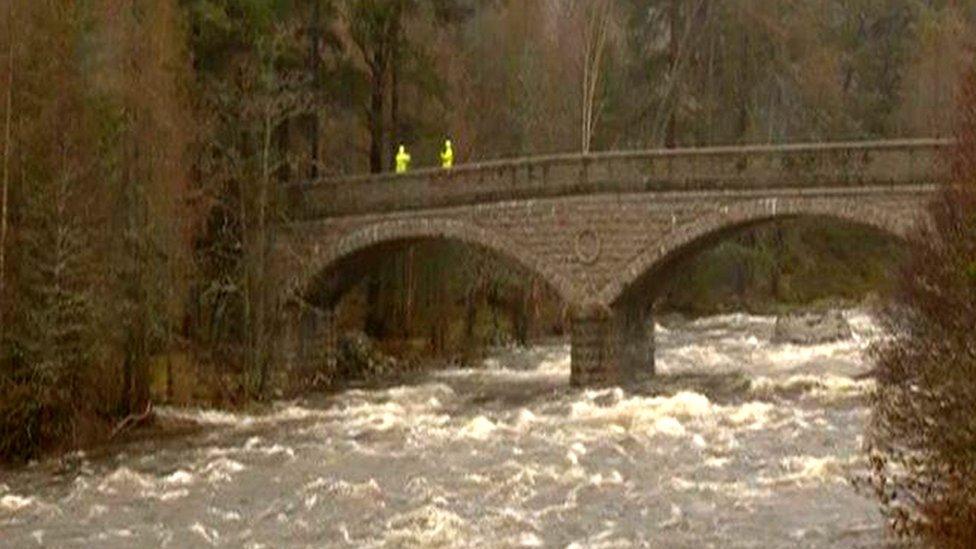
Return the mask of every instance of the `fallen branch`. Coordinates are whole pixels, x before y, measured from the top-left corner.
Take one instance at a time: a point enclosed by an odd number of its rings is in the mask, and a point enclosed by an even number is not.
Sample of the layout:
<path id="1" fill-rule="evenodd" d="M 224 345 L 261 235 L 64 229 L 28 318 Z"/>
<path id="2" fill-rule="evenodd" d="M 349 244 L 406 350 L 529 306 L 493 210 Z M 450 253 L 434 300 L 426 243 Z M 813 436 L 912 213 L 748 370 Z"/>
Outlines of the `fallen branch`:
<path id="1" fill-rule="evenodd" d="M 152 417 L 154 413 L 152 402 L 147 402 L 146 410 L 140 414 L 131 414 L 125 418 L 116 426 L 109 439 L 114 439 L 122 433 L 144 423 Z"/>

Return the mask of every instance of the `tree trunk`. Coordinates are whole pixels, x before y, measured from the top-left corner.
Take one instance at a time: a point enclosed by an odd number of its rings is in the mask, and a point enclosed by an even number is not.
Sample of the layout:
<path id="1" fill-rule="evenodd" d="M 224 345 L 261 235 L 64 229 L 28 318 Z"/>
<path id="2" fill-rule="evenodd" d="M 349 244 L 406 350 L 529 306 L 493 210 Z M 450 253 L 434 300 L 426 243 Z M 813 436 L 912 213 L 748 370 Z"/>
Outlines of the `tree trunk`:
<path id="1" fill-rule="evenodd" d="M 271 163 L 272 139 L 274 123 L 270 108 L 265 114 L 263 133 L 261 174 L 258 200 L 256 244 L 257 248 L 255 270 L 255 291 L 254 346 L 252 350 L 259 375 L 258 388 L 259 394 L 264 392 L 268 375 L 268 355 L 266 341 L 266 319 L 268 311 L 267 288 L 267 261 L 269 242 L 268 230 L 269 194 L 272 167 Z"/>
<path id="2" fill-rule="evenodd" d="M 749 38 L 746 33 L 741 40 L 741 56 L 743 68 L 739 75 L 739 102 L 738 125 L 739 141 L 742 142 L 746 139 L 749 127 L 748 86 L 746 80 L 750 66 L 749 61 L 750 47 Z"/>
<path id="3" fill-rule="evenodd" d="M 515 294 L 512 301 L 513 325 L 514 336 L 517 344 L 521 346 L 526 346 L 528 342 L 528 329 L 529 325 L 528 316 L 528 300 L 524 291 L 520 288 Z"/>
<path id="4" fill-rule="evenodd" d="M 481 281 L 476 281 L 474 287 L 470 288 L 466 293 L 465 300 L 465 323 L 464 327 L 465 341 L 465 346 L 467 350 L 473 349 L 475 345 L 474 337 L 475 329 L 475 325 L 477 318 L 477 301 L 478 293 L 477 288 Z"/>
<path id="5" fill-rule="evenodd" d="M 590 137 L 588 128 L 590 117 L 589 111 L 590 105 L 589 89 L 590 67 L 591 51 L 590 53 L 591 41 L 588 35 L 584 37 L 584 47 L 583 72 L 581 82 L 581 153 L 586 154 L 589 150 Z M 589 21 L 584 23 L 589 30 Z"/>
<path id="6" fill-rule="evenodd" d="M 240 328 L 243 341 L 243 358 L 246 371 L 253 372 L 253 328 L 253 307 L 254 261 L 254 244 L 251 224 L 248 216 L 249 210 L 247 202 L 249 197 L 246 180 L 242 179 L 237 182 L 239 193 L 240 239 L 242 250 L 242 257 L 241 304 L 243 308 L 241 319 L 242 324 Z M 244 148 L 253 154 L 246 139 Z"/>
<path id="7" fill-rule="evenodd" d="M 584 62 L 582 80 L 581 137 L 581 152 L 585 154 L 590 152 L 598 111 L 596 107 L 596 101 L 601 71 L 602 60 L 604 56 L 612 3 L 607 0 L 601 0 L 591 6 L 590 16 L 584 23 L 585 27 L 584 46 Z"/>
<path id="8" fill-rule="evenodd" d="M 377 270 L 370 274 L 366 282 L 366 300 L 365 323 L 364 330 L 369 337 L 376 338 L 380 338 L 383 334 L 383 324 L 380 300 L 382 287 L 378 268 Z"/>
<path id="9" fill-rule="evenodd" d="M 445 286 L 445 280 L 440 280 L 438 284 L 438 288 L 437 292 L 440 305 L 437 317 L 438 335 L 438 340 L 437 345 L 438 351 L 438 355 L 443 356 L 447 350 L 449 337 L 449 319 L 450 309 L 448 303 L 448 293 Z"/>
<path id="10" fill-rule="evenodd" d="M 126 302 L 131 311 L 124 336 L 123 385 L 124 392 L 120 411 L 121 415 L 128 415 L 142 409 L 149 399 L 147 343 L 149 323 L 147 269 L 143 253 L 147 249 L 148 217 L 143 175 L 140 169 L 142 160 L 139 142 L 136 136 L 140 120 L 136 113 L 127 118 L 127 124 L 122 177 L 123 189 L 122 225 L 131 237 L 122 243 L 122 260 L 128 268 L 124 271 L 124 277 L 120 282 Z"/>
<path id="11" fill-rule="evenodd" d="M 414 275 L 415 253 L 415 246 L 411 244 L 407 248 L 404 259 L 403 287 L 404 297 L 404 304 L 402 322 L 402 331 L 405 337 L 410 337 L 412 330 L 412 323 L 415 297 L 414 296 Z"/>
<path id="12" fill-rule="evenodd" d="M 320 160 L 320 118 L 318 110 L 320 106 L 321 89 L 321 82 L 319 77 L 320 69 L 320 57 L 318 51 L 319 43 L 321 39 L 320 34 L 321 17 L 320 0 L 315 0 L 314 4 L 311 27 L 309 34 L 310 41 L 309 48 L 309 66 L 314 98 L 312 110 L 309 116 L 307 131 L 308 145 L 310 149 L 310 156 L 309 177 L 314 178 L 318 177 Z"/>
<path id="13" fill-rule="evenodd" d="M 4 141 L 4 149 L 2 191 L 0 191 L 0 343 L 3 343 L 5 320 L 4 316 L 6 303 L 5 299 L 6 289 L 6 245 L 8 226 L 8 215 L 9 187 L 10 178 L 9 167 L 12 154 L 12 137 L 11 133 L 12 119 L 14 73 L 14 58 L 13 15 L 13 1 L 9 0 L 8 5 L 7 18 L 8 40 L 8 65 Z"/>
<path id="14" fill-rule="evenodd" d="M 784 229 L 781 223 L 776 223 L 774 230 L 774 243 L 775 247 L 773 255 L 772 274 L 772 291 L 774 298 L 779 301 L 784 299 L 783 283 L 782 278 L 785 253 L 785 244 Z"/>
<path id="15" fill-rule="evenodd" d="M 669 8 L 670 39 L 668 56 L 669 58 L 669 69 L 672 80 L 678 77 L 679 45 L 679 18 L 680 0 L 671 0 Z M 677 107 L 670 108 L 665 133 L 665 148 L 676 148 L 677 118 Z"/>
<path id="16" fill-rule="evenodd" d="M 538 278 L 533 277 L 530 287 L 529 293 L 528 314 L 528 334 L 530 339 L 534 337 L 539 331 L 538 327 L 540 316 L 540 307 L 542 298 L 540 282 Z"/>
<path id="17" fill-rule="evenodd" d="M 401 143 L 400 126 L 400 102 L 398 85 L 399 83 L 398 59 L 399 55 L 398 50 L 395 50 L 393 60 L 390 67 L 390 91 L 391 99 L 390 126 L 391 142 L 394 147 Z"/>
<path id="18" fill-rule="evenodd" d="M 384 98 L 385 94 L 384 75 L 382 71 L 374 70 L 372 77 L 373 81 L 372 85 L 369 116 L 370 130 L 370 173 L 381 173 L 384 169 L 384 155 L 385 151 L 384 138 Z"/>
<path id="19" fill-rule="evenodd" d="M 390 123 L 388 131 L 391 149 L 400 144 L 402 139 L 400 123 L 399 70 L 402 59 L 401 50 L 402 35 L 403 2 L 397 2 L 390 21 L 386 39 L 389 55 L 384 57 L 388 64 L 384 72 L 389 76 L 390 114 Z"/>

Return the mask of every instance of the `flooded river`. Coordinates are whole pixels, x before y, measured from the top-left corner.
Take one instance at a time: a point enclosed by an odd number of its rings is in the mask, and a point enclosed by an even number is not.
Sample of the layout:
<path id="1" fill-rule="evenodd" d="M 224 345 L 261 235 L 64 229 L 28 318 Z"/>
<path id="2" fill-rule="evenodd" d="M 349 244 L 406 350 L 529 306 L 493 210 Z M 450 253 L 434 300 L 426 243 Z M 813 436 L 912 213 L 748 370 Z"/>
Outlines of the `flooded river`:
<path id="1" fill-rule="evenodd" d="M 0 547 L 457 547 L 873 547 L 883 540 L 882 522 L 874 504 L 855 492 L 846 478 L 866 465 L 859 454 L 871 382 L 856 380 L 868 368 L 861 352 L 877 333 L 868 316 L 849 311 L 853 340 L 818 346 L 771 345 L 772 318 L 740 315 L 667 322 L 657 330 L 659 380 L 645 395 L 615 389 L 582 391 L 569 389 L 569 347 L 562 344 L 499 352 L 478 369 L 434 372 L 408 385 L 279 403 L 271 414 L 252 416 L 210 411 L 163 410 L 167 415 L 191 417 L 207 425 L 202 433 L 176 439 L 132 444 L 110 457 L 71 456 L 55 476 L 49 463 L 0 475 Z"/>

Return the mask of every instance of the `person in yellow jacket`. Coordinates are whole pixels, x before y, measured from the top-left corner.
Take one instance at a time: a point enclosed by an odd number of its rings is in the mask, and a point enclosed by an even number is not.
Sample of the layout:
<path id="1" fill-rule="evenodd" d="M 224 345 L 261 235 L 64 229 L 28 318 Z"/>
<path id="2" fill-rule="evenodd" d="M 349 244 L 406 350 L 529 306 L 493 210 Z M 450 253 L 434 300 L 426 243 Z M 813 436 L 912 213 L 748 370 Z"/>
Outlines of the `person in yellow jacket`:
<path id="1" fill-rule="evenodd" d="M 411 160 L 411 156 L 406 152 L 405 146 L 401 144 L 395 157 L 396 173 L 405 173 L 409 169 L 409 165 Z"/>
<path id="2" fill-rule="evenodd" d="M 440 155 L 442 163 L 442 166 L 444 169 L 448 169 L 452 168 L 454 161 L 454 155 L 452 147 L 452 144 L 450 140 L 446 140 L 445 143 L 444 149 Z"/>

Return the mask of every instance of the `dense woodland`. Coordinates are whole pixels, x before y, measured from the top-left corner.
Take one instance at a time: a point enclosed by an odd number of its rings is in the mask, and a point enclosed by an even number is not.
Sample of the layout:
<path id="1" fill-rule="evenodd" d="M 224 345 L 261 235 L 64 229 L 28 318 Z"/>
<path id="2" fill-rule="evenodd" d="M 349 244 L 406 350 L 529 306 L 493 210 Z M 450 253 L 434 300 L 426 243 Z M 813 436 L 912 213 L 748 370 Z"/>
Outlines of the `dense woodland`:
<path id="1" fill-rule="evenodd" d="M 148 402 L 190 398 L 229 403 L 271 395 L 278 291 L 267 273 L 275 226 L 288 219 L 279 199 L 283 185 L 324 175 L 389 170 L 397 144 L 408 145 L 416 167 L 434 165 L 444 138 L 453 139 L 458 163 L 541 153 L 727 144 L 938 136 L 950 135 L 958 76 L 969 63 L 976 0 L 732 0 L 8 0 L 0 9 L 0 197 L 0 457 L 23 458 L 105 436 L 118 419 L 143 411 Z M 562 330 L 559 305 L 535 282 L 494 258 L 451 244 L 421 243 L 398 250 L 345 300 L 343 325 L 446 352 L 473 339 L 489 341 L 506 332 L 521 339 Z M 799 222 L 763 228 L 718 246 L 686 266 L 688 284 L 667 291 L 662 306 L 699 313 L 730 307 L 772 308 L 788 303 L 810 303 L 835 294 L 857 299 L 880 282 L 896 246 L 872 234 Z"/>

